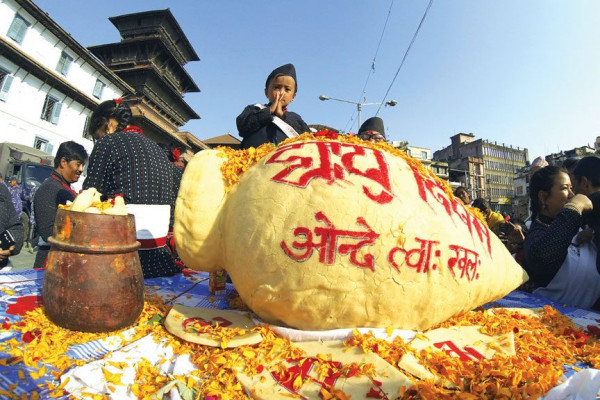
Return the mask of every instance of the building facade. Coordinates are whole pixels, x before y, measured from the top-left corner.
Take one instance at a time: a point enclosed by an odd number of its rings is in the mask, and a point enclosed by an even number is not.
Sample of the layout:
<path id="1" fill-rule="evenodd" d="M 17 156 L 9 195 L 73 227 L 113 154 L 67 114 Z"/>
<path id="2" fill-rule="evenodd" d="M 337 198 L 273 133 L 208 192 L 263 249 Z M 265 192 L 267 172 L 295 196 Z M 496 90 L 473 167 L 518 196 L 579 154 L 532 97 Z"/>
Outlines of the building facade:
<path id="1" fill-rule="evenodd" d="M 54 153 L 60 143 L 70 140 L 79 141 L 90 153 L 93 143 L 85 134 L 87 120 L 93 109 L 102 101 L 133 93 L 133 88 L 117 76 L 59 26 L 42 10 L 29 0 L 6 0 L 0 3 L 0 130 L 3 140 L 37 148 L 50 154 Z"/>
<path id="2" fill-rule="evenodd" d="M 411 146 L 404 142 L 393 142 L 394 147 L 396 147 L 396 143 L 401 147 L 403 147 L 407 154 L 416 159 L 420 161 L 426 168 L 431 170 L 436 176 L 443 180 L 448 181 L 449 177 L 448 167 L 448 163 L 444 161 L 440 161 L 432 160 L 431 154 L 431 150 L 427 148 L 415 146 Z"/>
<path id="3" fill-rule="evenodd" d="M 472 198 L 482 197 L 487 199 L 490 204 L 496 211 L 512 213 L 512 206 L 515 195 L 514 179 L 517 171 L 529 163 L 527 150 L 481 139 L 476 140 L 473 134 L 460 133 L 451 137 L 451 145 L 434 153 L 433 160 L 447 161 L 449 165 L 450 180 L 460 182 L 469 192 Z"/>
<path id="4" fill-rule="evenodd" d="M 525 166 L 525 167 L 518 169 L 514 180 L 515 194 L 513 201 L 513 218 L 519 219 L 525 222 L 529 217 L 530 213 L 529 204 L 529 183 L 531 176 L 530 169 L 530 165 Z"/>
<path id="5" fill-rule="evenodd" d="M 228 134 L 218 136 L 210 138 L 203 140 L 203 143 L 213 149 L 217 147 L 222 146 L 229 147 L 235 150 L 239 150 L 241 147 L 241 142 L 239 139 L 228 133 Z"/>
<path id="6" fill-rule="evenodd" d="M 596 149 L 588 146 L 581 146 L 570 150 L 562 151 L 545 156 L 545 160 L 551 165 L 561 165 L 566 159 L 573 158 L 581 158 L 590 155 L 596 154 Z"/>
<path id="7" fill-rule="evenodd" d="M 87 122 L 93 110 L 103 101 L 122 97 L 132 110 L 136 122 L 151 140 L 179 148 L 183 154 L 189 155 L 206 147 L 188 132 L 179 132 L 179 128 L 190 120 L 200 117 L 183 99 L 183 93 L 200 91 L 183 66 L 186 62 L 200 60 L 169 9 L 124 15 L 109 18 L 124 38 L 119 43 L 96 46 L 86 49 L 64 30 L 31 0 L 5 0 L 0 3 L 0 124 L 1 140 L 27 145 L 54 155 L 60 143 L 71 140 L 81 143 L 90 154 L 94 143 L 86 134 Z"/>
<path id="8" fill-rule="evenodd" d="M 482 141 L 482 148 L 488 194 L 491 203 L 497 203 L 499 211 L 513 212 L 512 208 L 513 200 L 516 194 L 514 182 L 518 170 L 526 166 L 529 162 L 527 149 L 515 148 L 494 142 Z"/>
<path id="9" fill-rule="evenodd" d="M 178 135 L 179 128 L 189 121 L 201 117 L 182 99 L 185 93 L 200 91 L 183 66 L 190 61 L 200 61 L 198 56 L 169 9 L 164 9 L 123 15 L 109 18 L 121 35 L 121 42 L 92 46 L 88 49 L 121 78 L 134 88 L 134 94 L 123 99 L 130 106 L 137 123 L 148 137 L 157 142 L 188 149 L 190 145 Z"/>

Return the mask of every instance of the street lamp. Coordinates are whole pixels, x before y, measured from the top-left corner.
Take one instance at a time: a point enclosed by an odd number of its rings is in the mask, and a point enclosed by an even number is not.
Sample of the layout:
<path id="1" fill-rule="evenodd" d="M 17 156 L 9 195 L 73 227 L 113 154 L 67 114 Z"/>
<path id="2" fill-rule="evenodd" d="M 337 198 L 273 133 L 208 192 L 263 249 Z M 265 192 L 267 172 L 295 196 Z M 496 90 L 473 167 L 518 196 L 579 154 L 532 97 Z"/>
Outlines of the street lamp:
<path id="1" fill-rule="evenodd" d="M 357 106 L 358 120 L 358 129 L 360 129 L 361 121 L 361 114 L 362 106 L 367 105 L 379 105 L 383 102 L 377 102 L 363 103 L 350 101 L 331 97 L 324 95 L 320 95 L 319 98 L 322 101 L 333 100 L 348 103 L 353 104 Z M 385 103 L 386 106 L 393 106 L 397 105 L 397 100 L 391 100 Z"/>

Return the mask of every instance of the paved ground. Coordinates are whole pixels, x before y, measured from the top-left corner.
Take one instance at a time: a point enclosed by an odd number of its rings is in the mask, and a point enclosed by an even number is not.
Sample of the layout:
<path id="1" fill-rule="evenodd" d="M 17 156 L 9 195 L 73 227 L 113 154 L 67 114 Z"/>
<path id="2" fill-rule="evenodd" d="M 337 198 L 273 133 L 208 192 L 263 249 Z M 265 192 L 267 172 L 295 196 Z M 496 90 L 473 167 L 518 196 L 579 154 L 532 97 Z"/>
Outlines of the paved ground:
<path id="1" fill-rule="evenodd" d="M 35 259 L 36 253 L 32 251 L 28 248 L 23 247 L 20 253 L 16 256 L 9 257 L 13 265 L 12 271 L 17 270 L 29 269 L 33 268 L 33 266 Z"/>

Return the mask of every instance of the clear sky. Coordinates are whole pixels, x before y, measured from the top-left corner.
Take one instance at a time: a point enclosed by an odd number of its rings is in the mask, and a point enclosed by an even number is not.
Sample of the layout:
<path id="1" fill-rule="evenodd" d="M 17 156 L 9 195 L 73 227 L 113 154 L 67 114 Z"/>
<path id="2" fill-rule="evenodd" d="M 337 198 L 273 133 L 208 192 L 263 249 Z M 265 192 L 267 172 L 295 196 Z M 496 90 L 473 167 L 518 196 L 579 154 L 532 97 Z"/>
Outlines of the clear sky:
<path id="1" fill-rule="evenodd" d="M 201 60 L 184 66 L 200 89 L 201 93 L 187 93 L 184 98 L 201 117 L 181 127 L 202 139 L 230 133 L 237 137 L 235 118 L 246 105 L 265 102 L 264 81 L 274 67 L 290 62 L 296 66 L 299 91 L 289 109 L 299 113 L 308 124 L 322 124 L 346 131 L 357 132 L 356 105 L 341 102 L 318 100 L 320 94 L 355 102 L 398 101 L 395 107 L 363 106 L 361 121 L 376 114 L 384 118 L 388 140 L 407 140 L 409 144 L 438 150 L 450 144 L 450 136 L 460 132 L 473 133 L 475 137 L 528 149 L 531 162 L 535 157 L 594 143 L 600 132 L 600 2 L 593 0 L 434 0 L 402 68 L 401 62 L 430 0 L 311 0 L 293 1 L 271 0 L 187 0 L 167 1 L 145 0 L 35 0 L 38 5 L 84 46 L 118 42 L 121 37 L 107 17 L 136 12 L 170 8 Z M 375 58 L 375 71 L 370 69 Z"/>

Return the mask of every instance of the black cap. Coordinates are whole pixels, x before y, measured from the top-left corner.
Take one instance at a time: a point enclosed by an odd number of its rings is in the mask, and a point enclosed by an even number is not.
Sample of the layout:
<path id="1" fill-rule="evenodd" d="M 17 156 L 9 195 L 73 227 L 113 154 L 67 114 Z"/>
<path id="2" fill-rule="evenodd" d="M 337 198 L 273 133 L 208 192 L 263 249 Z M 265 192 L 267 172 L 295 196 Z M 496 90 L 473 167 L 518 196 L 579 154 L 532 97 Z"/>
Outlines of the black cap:
<path id="1" fill-rule="evenodd" d="M 369 131 L 375 131 L 379 133 L 385 138 L 385 135 L 384 124 L 382 119 L 378 117 L 372 117 L 368 119 L 360 126 L 357 136 L 364 132 Z"/>
<path id="2" fill-rule="evenodd" d="M 269 82 L 273 79 L 279 76 L 289 76 L 293 78 L 296 83 L 296 92 L 297 90 L 297 84 L 296 73 L 294 65 L 290 63 L 288 63 L 277 68 L 272 71 L 267 78 L 265 86 L 265 89 L 268 88 Z"/>

